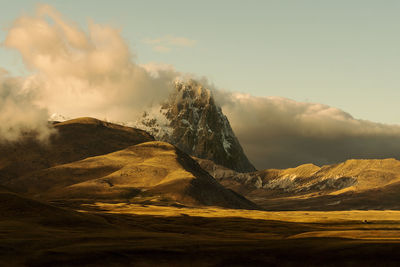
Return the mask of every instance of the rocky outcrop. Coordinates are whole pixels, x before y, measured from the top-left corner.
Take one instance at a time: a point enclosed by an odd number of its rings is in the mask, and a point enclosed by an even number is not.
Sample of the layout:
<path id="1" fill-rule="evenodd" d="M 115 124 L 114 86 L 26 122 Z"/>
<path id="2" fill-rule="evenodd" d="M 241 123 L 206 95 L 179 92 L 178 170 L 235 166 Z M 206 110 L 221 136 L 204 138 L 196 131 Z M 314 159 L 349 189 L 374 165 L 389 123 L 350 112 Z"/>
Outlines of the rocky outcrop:
<path id="1" fill-rule="evenodd" d="M 168 142 L 173 144 L 185 152 L 193 156 L 211 160 L 218 164 L 240 172 L 249 172 L 255 170 L 254 166 L 250 163 L 233 131 L 227 118 L 223 113 L 221 109 L 215 102 L 210 90 L 204 87 L 196 81 L 191 80 L 186 82 L 175 82 L 175 89 L 171 94 L 168 100 L 164 102 L 161 106 L 149 111 L 145 112 L 142 117 L 134 126 L 145 130 L 149 132 L 159 140 Z"/>

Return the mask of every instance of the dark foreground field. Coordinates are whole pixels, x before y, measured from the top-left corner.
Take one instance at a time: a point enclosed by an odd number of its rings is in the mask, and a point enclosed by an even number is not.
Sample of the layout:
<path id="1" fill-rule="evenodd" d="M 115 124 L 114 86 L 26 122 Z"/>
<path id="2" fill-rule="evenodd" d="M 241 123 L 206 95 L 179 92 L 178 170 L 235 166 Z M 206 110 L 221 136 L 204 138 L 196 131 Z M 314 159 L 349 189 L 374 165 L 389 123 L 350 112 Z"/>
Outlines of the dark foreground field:
<path id="1" fill-rule="evenodd" d="M 399 212 L 388 212 L 386 217 L 384 212 L 352 212 L 345 213 L 341 212 L 314 213 L 310 212 L 292 212 L 274 213 L 258 211 L 231 211 L 217 208 L 197 209 L 144 206 L 134 205 L 130 206 L 106 205 L 97 204 L 83 208 L 87 211 L 78 213 L 68 210 L 64 213 L 57 210 L 44 214 L 26 214 L 26 211 L 14 211 L 14 216 L 4 216 L 0 221 L 0 266 L 7 266 L 220 266 L 313 265 L 326 266 L 347 265 L 378 266 L 397 265 L 400 260 L 400 223 L 397 219 Z M 368 218 L 367 222 L 359 218 Z"/>

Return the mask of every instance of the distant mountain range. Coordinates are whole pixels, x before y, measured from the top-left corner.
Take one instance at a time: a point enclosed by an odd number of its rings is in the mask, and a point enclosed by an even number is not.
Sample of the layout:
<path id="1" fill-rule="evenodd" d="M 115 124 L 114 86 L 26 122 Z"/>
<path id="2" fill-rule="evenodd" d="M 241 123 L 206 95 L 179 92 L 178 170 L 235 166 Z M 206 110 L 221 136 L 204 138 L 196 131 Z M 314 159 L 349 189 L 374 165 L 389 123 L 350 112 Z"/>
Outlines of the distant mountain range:
<path id="1" fill-rule="evenodd" d="M 295 168 L 283 169 L 269 169 L 248 173 L 238 173 L 207 160 L 197 159 L 201 166 L 217 179 L 224 186 L 242 194 L 265 209 L 270 210 L 321 210 L 380 209 L 400 209 L 400 161 L 395 159 L 351 160 L 341 163 L 319 167 L 312 164 L 305 164 Z"/>

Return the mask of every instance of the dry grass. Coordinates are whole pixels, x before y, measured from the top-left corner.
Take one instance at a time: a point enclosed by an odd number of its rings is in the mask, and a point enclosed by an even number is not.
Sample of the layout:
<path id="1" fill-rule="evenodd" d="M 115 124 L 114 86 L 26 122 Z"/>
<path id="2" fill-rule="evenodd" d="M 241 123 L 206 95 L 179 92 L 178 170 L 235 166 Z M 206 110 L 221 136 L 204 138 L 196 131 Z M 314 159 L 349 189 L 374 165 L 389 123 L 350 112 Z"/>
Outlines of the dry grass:
<path id="1" fill-rule="evenodd" d="M 231 208 L 256 208 L 257 206 L 246 199 L 226 189 L 218 183 L 189 156 L 170 144 L 163 142 L 153 141 L 139 144 L 111 153 L 65 164 L 59 165 L 24 175 L 3 184 L 15 191 L 24 193 L 35 198 L 43 200 L 79 200 L 90 203 L 97 200 L 145 203 L 149 201 L 173 204 L 179 203 L 186 205 L 214 205 Z"/>
<path id="2" fill-rule="evenodd" d="M 0 264 L 7 266 L 128 266 L 250 266 L 281 265 L 298 266 L 333 266 L 342 265 L 361 266 L 396 265 L 400 259 L 397 252 L 400 247 L 400 212 L 386 211 L 312 212 L 269 212 L 221 209 L 216 207 L 204 208 L 184 208 L 97 203 L 91 206 L 83 206 L 82 218 L 89 216 L 95 218 L 85 224 L 58 224 L 38 223 L 23 217 L 0 221 Z M 365 218 L 371 221 L 364 223 Z"/>
<path id="3" fill-rule="evenodd" d="M 110 213 L 125 214 L 147 215 L 168 216 L 178 216 L 182 214 L 186 214 L 190 216 L 195 216 L 213 218 L 218 217 L 222 218 L 227 217 L 234 217 L 261 220 L 272 220 L 288 222 L 309 223 L 337 223 L 348 222 L 365 223 L 365 221 L 370 223 L 385 222 L 400 222 L 400 211 L 386 210 L 382 211 L 378 210 L 361 211 L 363 210 L 337 211 L 267 211 L 249 210 L 227 209 L 216 207 L 194 207 L 190 208 L 178 207 L 168 207 L 149 205 L 142 205 L 122 203 L 111 204 L 98 202 L 99 203 L 84 205 L 84 206 L 103 210 Z"/>
<path id="4" fill-rule="evenodd" d="M 319 237 L 344 238 L 360 240 L 396 240 L 400 241 L 400 211 L 361 211 L 357 210 L 351 211 L 333 211 L 329 212 L 321 211 L 286 211 L 274 212 L 250 210 L 241 210 L 223 209 L 216 207 L 188 208 L 149 206 L 121 203 L 116 204 L 104 203 L 96 203 L 92 205 L 86 205 L 87 208 L 97 209 L 112 214 L 121 214 L 140 215 L 174 217 L 175 216 L 191 216 L 207 218 L 241 218 L 245 219 L 299 223 L 304 223 L 318 225 L 320 231 L 308 231 L 287 236 L 286 238 L 302 238 Z"/>

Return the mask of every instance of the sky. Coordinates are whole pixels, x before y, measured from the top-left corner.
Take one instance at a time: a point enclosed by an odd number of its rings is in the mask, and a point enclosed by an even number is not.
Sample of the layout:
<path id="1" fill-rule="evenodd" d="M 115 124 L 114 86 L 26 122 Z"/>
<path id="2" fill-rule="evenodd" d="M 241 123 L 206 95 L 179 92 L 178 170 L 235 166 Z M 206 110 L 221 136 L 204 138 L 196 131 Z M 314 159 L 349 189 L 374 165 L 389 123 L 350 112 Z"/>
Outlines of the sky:
<path id="1" fill-rule="evenodd" d="M 275 1 L 182 1 L 100 1 L 55 1 L 39 2 L 50 4 L 70 20 L 86 30 L 89 21 L 110 25 L 118 29 L 135 56 L 135 62 L 139 64 L 154 62 L 173 65 L 176 70 L 207 77 L 216 87 L 230 91 L 246 93 L 256 96 L 279 96 L 299 101 L 325 104 L 349 112 L 354 118 L 390 124 L 400 124 L 398 99 L 400 99 L 400 82 L 398 74 L 400 70 L 400 1 L 339 0 L 333 1 L 317 0 L 287 1 L 283 0 Z M 37 1 L 1 1 L 0 40 L 4 42 L 8 30 L 17 17 L 34 12 Z M 8 70 L 14 75 L 26 75 L 31 72 L 24 65 L 18 52 L 2 46 L 0 50 L 0 67 Z"/>

